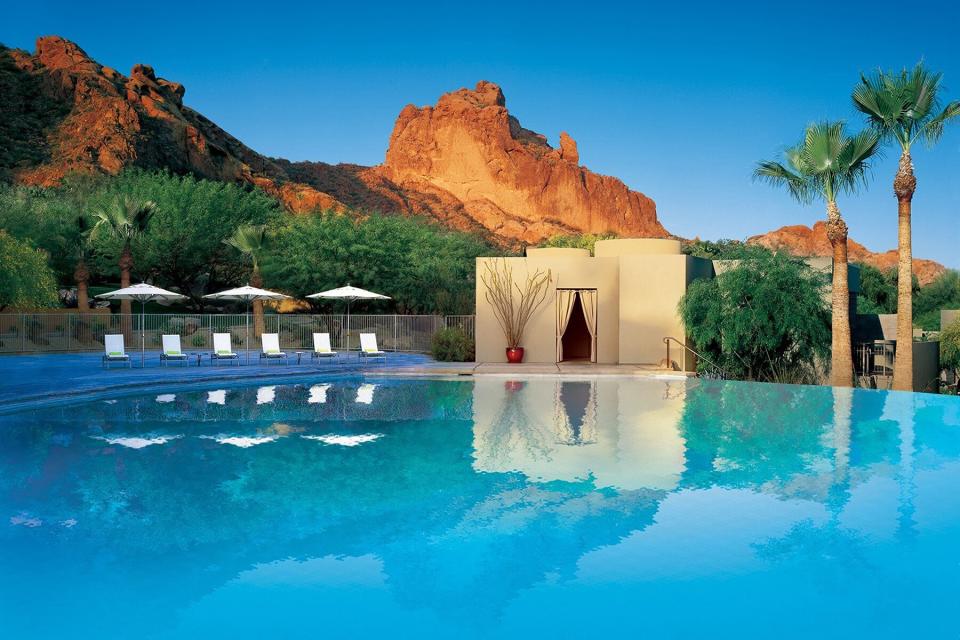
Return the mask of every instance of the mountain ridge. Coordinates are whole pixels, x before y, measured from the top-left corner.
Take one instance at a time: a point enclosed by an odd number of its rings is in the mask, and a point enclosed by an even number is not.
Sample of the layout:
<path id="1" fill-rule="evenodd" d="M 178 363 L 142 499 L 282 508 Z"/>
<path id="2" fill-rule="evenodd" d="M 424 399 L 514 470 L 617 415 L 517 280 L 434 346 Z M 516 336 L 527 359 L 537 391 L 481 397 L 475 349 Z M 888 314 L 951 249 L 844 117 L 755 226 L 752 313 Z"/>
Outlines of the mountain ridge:
<path id="1" fill-rule="evenodd" d="M 168 170 L 218 180 L 249 183 L 277 198 L 293 214 L 321 209 L 428 216 L 451 228 L 478 233 L 500 246 L 521 247 L 558 234 L 607 233 L 637 237 L 673 237 L 660 222 L 655 201 L 613 177 L 597 174 L 580 165 L 577 144 L 567 132 L 561 132 L 559 147 L 549 145 L 545 136 L 525 128 L 508 110 L 501 87 L 486 81 L 442 95 L 434 105 L 404 107 L 396 119 L 383 164 L 372 166 L 306 161 L 294 162 L 260 154 L 184 103 L 185 86 L 158 76 L 150 65 L 134 64 L 128 77 L 95 61 L 76 44 L 59 36 L 38 37 L 34 53 L 0 47 L 0 81 L 12 87 L 12 99 L 0 104 L 0 134 L 11 140 L 12 157 L 0 156 L 0 175 L 22 184 L 52 186 L 73 172 L 114 174 L 128 167 Z M 803 255 L 825 255 L 823 230 L 796 225 L 751 238 L 747 241 Z M 851 257 L 885 269 L 895 262 L 896 252 L 873 253 L 851 240 Z M 942 264 L 917 260 L 918 275 L 924 284 L 944 270 Z M 22 125 L 3 128 L 9 121 Z"/>

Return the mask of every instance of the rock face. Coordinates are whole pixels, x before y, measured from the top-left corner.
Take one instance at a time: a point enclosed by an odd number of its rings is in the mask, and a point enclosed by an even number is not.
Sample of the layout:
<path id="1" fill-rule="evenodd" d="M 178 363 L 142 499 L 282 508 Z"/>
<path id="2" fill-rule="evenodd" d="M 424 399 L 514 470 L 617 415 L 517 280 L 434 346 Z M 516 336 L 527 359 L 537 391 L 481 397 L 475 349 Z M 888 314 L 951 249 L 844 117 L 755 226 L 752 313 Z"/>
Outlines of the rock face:
<path id="1" fill-rule="evenodd" d="M 817 221 L 812 228 L 802 225 L 786 226 L 771 232 L 749 238 L 746 242 L 767 247 L 774 250 L 782 250 L 798 256 L 819 256 L 828 257 L 832 256 L 832 248 L 826 233 L 826 223 Z M 854 262 L 863 262 L 884 271 L 896 268 L 898 261 L 897 250 L 880 253 L 873 252 L 853 240 L 848 240 L 849 261 Z M 944 266 L 934 261 L 921 259 L 913 259 L 913 270 L 921 286 L 927 285 L 947 270 Z"/>
<path id="2" fill-rule="evenodd" d="M 47 157 L 42 162 L 17 166 L 11 173 L 19 183 L 47 186 L 55 184 L 71 173 L 117 173 L 126 167 L 165 168 L 177 173 L 189 173 L 215 180 L 252 182 L 278 197 L 292 210 L 306 210 L 314 208 L 344 208 L 337 200 L 306 185 L 292 183 L 275 163 L 251 150 L 205 117 L 183 104 L 184 86 L 159 78 L 150 66 L 137 64 L 127 77 L 92 60 L 78 45 L 59 37 L 39 37 L 34 55 L 18 50 L 0 50 L 0 56 L 8 56 L 21 80 L 39 83 L 43 99 L 59 108 L 60 114 L 45 132 Z"/>
<path id="3" fill-rule="evenodd" d="M 23 184 L 50 186 L 72 173 L 117 173 L 126 167 L 161 168 L 215 180 L 251 182 L 279 199 L 293 213 L 325 209 L 426 215 L 455 228 L 479 232 L 501 245 L 536 242 L 553 234 L 612 231 L 624 235 L 661 237 L 668 234 L 658 221 L 654 202 L 614 178 L 597 175 L 580 166 L 576 142 L 563 132 L 559 150 L 548 146 L 545 137 L 523 128 L 507 111 L 500 87 L 486 82 L 445 95 L 435 107 L 406 107 L 398 118 L 384 165 L 373 167 L 306 162 L 296 163 L 261 156 L 184 103 L 185 87 L 159 77 L 152 67 L 138 63 L 127 76 L 93 61 L 79 46 L 60 37 L 39 37 L 34 54 L 0 47 L 0 59 L 12 72 L 14 84 L 38 86 L 54 117 L 44 120 L 40 140 L 19 145 L 40 151 L 11 161 L 0 172 Z M 23 112 L 1 115 L 15 119 L 31 109 L 20 99 L 6 109 Z"/>
<path id="4" fill-rule="evenodd" d="M 664 237 L 669 235 L 657 219 L 655 202 L 615 178 L 598 175 L 580 166 L 576 143 L 564 132 L 559 150 L 551 147 L 541 135 L 523 128 L 507 110 L 502 90 L 492 82 L 479 82 L 474 90 L 462 89 L 443 95 L 434 107 L 405 107 L 397 119 L 381 173 L 406 191 L 448 193 L 461 202 L 468 217 L 496 234 L 532 243 L 556 233 L 608 232 L 637 237 Z"/>
<path id="5" fill-rule="evenodd" d="M 211 179 L 252 183 L 279 199 L 293 213 L 323 209 L 425 215 L 453 228 L 477 232 L 500 245 L 517 246 L 561 233 L 610 232 L 633 237 L 664 237 L 669 235 L 658 220 L 654 201 L 614 178 L 598 175 L 579 165 L 578 144 L 564 131 L 558 148 L 551 147 L 544 136 L 526 129 L 507 110 L 503 91 L 490 81 L 443 95 L 434 106 L 404 108 L 396 121 L 384 164 L 372 167 L 316 162 L 291 162 L 260 155 L 184 103 L 185 87 L 159 77 L 150 66 L 138 64 L 126 76 L 91 59 L 79 46 L 61 37 L 39 37 L 34 54 L 0 46 L 0 179 L 50 187 L 71 173 L 116 173 L 127 167 L 161 168 Z M 813 227 L 786 227 L 749 241 L 803 255 L 831 255 L 823 223 Z M 885 269 L 896 265 L 896 252 L 873 253 L 851 240 L 850 256 Z M 924 285 L 945 269 L 932 261 L 915 260 L 915 271 Z"/>

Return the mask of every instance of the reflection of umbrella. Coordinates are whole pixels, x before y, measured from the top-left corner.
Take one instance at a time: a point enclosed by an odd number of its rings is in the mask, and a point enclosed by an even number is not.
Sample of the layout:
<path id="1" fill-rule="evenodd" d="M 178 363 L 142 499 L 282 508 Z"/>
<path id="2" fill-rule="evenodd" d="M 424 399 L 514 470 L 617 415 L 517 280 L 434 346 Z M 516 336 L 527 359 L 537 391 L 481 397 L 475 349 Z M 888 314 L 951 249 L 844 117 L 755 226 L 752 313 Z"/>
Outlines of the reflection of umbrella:
<path id="1" fill-rule="evenodd" d="M 242 287 L 232 289 L 204 296 L 204 298 L 210 299 L 247 301 L 246 328 L 245 346 L 247 362 L 249 362 L 249 314 L 251 302 L 255 300 L 276 300 L 289 299 L 290 296 L 246 285 Z"/>
<path id="2" fill-rule="evenodd" d="M 333 299 L 341 299 L 347 301 L 347 316 L 346 320 L 347 342 L 346 350 L 349 351 L 350 347 L 350 303 L 359 299 L 390 299 L 390 297 L 348 285 L 347 286 L 329 290 L 306 296 L 307 298 L 316 299 L 326 298 Z"/>
<path id="3" fill-rule="evenodd" d="M 150 301 L 186 299 L 184 295 L 172 292 L 145 283 L 141 283 L 128 287 L 99 295 L 95 297 L 111 300 L 121 300 L 125 299 L 141 301 L 141 366 L 144 367 L 145 351 L 144 318 L 144 308 L 146 302 Z"/>

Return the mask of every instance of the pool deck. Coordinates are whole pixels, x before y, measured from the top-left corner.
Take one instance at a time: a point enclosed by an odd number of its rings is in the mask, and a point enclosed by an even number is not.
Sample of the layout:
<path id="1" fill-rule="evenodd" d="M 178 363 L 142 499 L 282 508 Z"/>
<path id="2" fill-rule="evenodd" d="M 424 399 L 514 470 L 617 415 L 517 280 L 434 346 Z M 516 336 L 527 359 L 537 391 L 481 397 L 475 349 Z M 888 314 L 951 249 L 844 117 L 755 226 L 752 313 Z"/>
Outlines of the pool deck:
<path id="1" fill-rule="evenodd" d="M 677 377 L 691 377 L 695 373 L 667 370 L 655 365 L 633 364 L 558 363 L 522 363 L 518 364 L 496 363 L 454 363 L 429 361 L 424 363 L 394 366 L 387 369 L 371 369 L 367 373 L 383 376 L 471 376 L 475 375 L 506 376 L 529 376 L 534 375 L 555 376 L 559 375 L 574 376 L 600 376 Z"/>
<path id="2" fill-rule="evenodd" d="M 140 354 L 131 357 L 133 367 L 112 364 L 109 368 L 103 368 L 100 353 L 69 353 L 10 355 L 0 356 L 0 412 L 15 411 L 39 404 L 67 401 L 82 396 L 123 392 L 144 392 L 174 384 L 180 386 L 232 383 L 254 380 L 287 382 L 315 379 L 319 376 L 350 375 L 412 377 L 491 376 L 518 377 L 541 376 L 604 376 L 683 377 L 689 374 L 661 369 L 653 365 L 601 365 L 585 363 L 560 363 L 556 364 L 456 363 L 437 362 L 423 354 L 389 353 L 385 363 L 362 360 L 354 354 L 342 354 L 334 361 L 327 360 L 311 361 L 308 353 L 303 353 L 298 365 L 296 352 L 291 353 L 287 363 L 260 363 L 258 353 L 251 352 L 249 363 L 241 355 L 242 365 L 223 363 L 213 367 L 206 359 L 199 367 L 192 356 L 188 367 L 181 364 L 161 366 L 158 352 L 147 352 L 144 367 L 140 366 Z"/>

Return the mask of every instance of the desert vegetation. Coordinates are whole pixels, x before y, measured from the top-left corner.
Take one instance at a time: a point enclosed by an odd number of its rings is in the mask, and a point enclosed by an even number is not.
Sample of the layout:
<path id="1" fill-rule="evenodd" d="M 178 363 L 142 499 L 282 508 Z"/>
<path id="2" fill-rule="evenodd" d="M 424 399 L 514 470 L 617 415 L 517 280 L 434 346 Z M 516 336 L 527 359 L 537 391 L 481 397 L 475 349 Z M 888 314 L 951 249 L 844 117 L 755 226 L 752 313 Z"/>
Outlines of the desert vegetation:
<path id="1" fill-rule="evenodd" d="M 0 226 L 20 245 L 35 251 L 30 258 L 47 266 L 47 271 L 27 268 L 22 277 L 37 276 L 37 289 L 42 289 L 41 283 L 77 287 L 78 291 L 148 278 L 188 295 L 187 308 L 202 311 L 208 307 L 203 295 L 232 286 L 255 282 L 298 296 L 348 283 L 391 293 L 393 310 L 406 313 L 472 313 L 475 257 L 499 252 L 475 235 L 448 230 L 422 218 L 325 212 L 294 216 L 286 215 L 275 199 L 253 187 L 157 172 L 130 170 L 113 177 L 72 177 L 53 189 L 0 184 Z M 56 303 L 47 295 L 45 304 Z M 24 306 L 37 306 L 37 299 Z"/>

